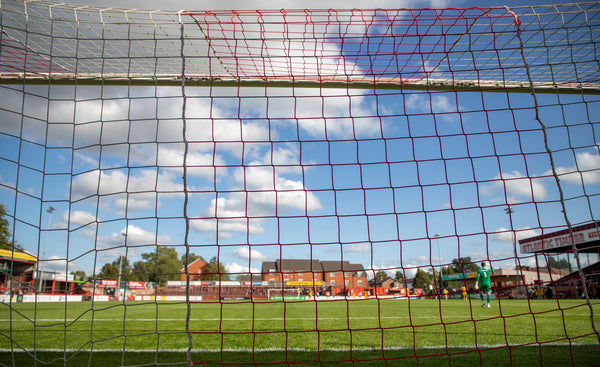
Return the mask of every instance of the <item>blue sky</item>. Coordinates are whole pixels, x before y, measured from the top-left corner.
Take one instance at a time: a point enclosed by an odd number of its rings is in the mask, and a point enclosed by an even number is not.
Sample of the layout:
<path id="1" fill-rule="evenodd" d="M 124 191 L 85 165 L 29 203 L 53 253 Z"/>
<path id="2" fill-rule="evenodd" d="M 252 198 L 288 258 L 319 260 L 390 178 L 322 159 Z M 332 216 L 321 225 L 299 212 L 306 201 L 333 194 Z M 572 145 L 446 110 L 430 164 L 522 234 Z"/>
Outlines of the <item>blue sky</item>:
<path id="1" fill-rule="evenodd" d="M 438 92 L 288 88 L 185 88 L 187 156 L 184 173 L 183 164 L 182 90 L 178 87 L 118 87 L 28 86 L 25 100 L 17 85 L 0 90 L 0 200 L 15 219 L 13 232 L 17 241 L 33 254 L 42 254 L 47 240 L 47 271 L 82 270 L 88 274 L 125 252 L 132 263 L 159 244 L 173 247 L 184 254 L 183 175 L 187 177 L 190 251 L 207 259 L 217 255 L 229 272 L 259 271 L 261 262 L 281 258 L 345 260 L 374 269 L 404 270 L 409 277 L 420 267 L 450 263 L 453 258 L 469 256 L 474 260 L 492 259 L 494 267 L 514 267 L 513 229 L 519 239 L 543 233 L 541 228 L 557 228 L 565 224 L 558 189 L 543 139 L 547 139 L 565 201 L 567 219 L 574 225 L 599 219 L 600 160 L 598 144 L 599 96 L 537 94 L 540 120 L 547 126 L 545 137 L 535 117 L 534 101 L 529 93 Z M 336 66 L 362 68 L 339 55 Z M 524 265 L 534 265 L 532 256 L 518 253 Z M 444 2 L 420 2 L 420 6 L 456 4 Z M 515 212 L 509 217 L 504 211 L 509 204 Z M 46 211 L 51 205 L 57 210 L 51 215 Z M 19 120 L 23 106 L 27 117 Z M 455 6 L 472 6 L 467 1 Z"/>

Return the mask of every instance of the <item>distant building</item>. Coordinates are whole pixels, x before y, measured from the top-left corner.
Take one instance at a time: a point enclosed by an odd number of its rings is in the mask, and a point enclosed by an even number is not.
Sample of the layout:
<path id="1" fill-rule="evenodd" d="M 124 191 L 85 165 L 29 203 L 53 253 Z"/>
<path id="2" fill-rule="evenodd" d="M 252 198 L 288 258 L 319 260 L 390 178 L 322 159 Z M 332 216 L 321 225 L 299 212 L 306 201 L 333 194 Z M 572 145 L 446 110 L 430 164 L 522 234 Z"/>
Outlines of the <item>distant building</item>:
<path id="1" fill-rule="evenodd" d="M 322 261 L 321 263 L 323 268 L 324 280 L 326 284 L 332 287 L 343 288 L 363 288 L 368 286 L 366 272 L 361 264 L 352 264 L 346 261 L 342 262 L 338 261 Z"/>
<path id="2" fill-rule="evenodd" d="M 368 286 L 366 272 L 361 264 L 352 264 L 347 261 L 329 261 L 309 260 L 287 259 L 281 259 L 274 261 L 265 261 L 262 265 L 262 280 L 266 282 L 270 285 L 290 285 L 307 286 L 311 285 L 343 289 L 348 288 L 364 288 Z"/>
<path id="3" fill-rule="evenodd" d="M 387 278 L 374 278 L 369 281 L 369 287 L 386 288 L 386 289 L 393 288 L 403 288 L 405 287 L 405 283 L 403 279 L 401 280 L 397 280 L 390 277 L 385 277 Z"/>
<path id="4" fill-rule="evenodd" d="M 319 260 L 281 259 L 274 261 L 265 261 L 262 265 L 262 280 L 271 283 L 271 285 L 280 285 L 286 282 L 316 282 L 321 286 L 323 283 L 323 268 Z"/>
<path id="5" fill-rule="evenodd" d="M 207 265 L 203 258 L 198 258 L 187 266 L 190 281 L 195 281 L 201 279 L 201 275 Z M 181 281 L 186 281 L 186 275 L 185 268 L 181 268 Z"/>
<path id="6" fill-rule="evenodd" d="M 240 274 L 237 276 L 237 280 L 243 285 L 249 285 L 251 284 L 262 285 L 263 281 L 262 275 L 260 274 L 248 273 L 244 274 Z"/>
<path id="7" fill-rule="evenodd" d="M 547 283 L 553 280 L 557 280 L 570 273 L 566 270 L 562 269 L 552 269 L 551 274 L 546 267 L 538 269 L 534 268 L 522 269 L 518 270 L 512 269 L 503 269 L 493 269 L 493 273 L 492 278 L 496 287 L 514 287 L 520 285 L 531 285 L 539 282 L 543 283 Z M 451 281 L 458 281 L 459 286 L 465 286 L 468 288 L 474 288 L 477 275 L 476 271 L 475 272 L 459 273 L 445 275 L 441 278 L 444 282 Z"/>
<path id="8" fill-rule="evenodd" d="M 0 287 L 7 289 L 22 289 L 28 291 L 34 291 L 34 274 L 36 269 L 37 259 L 36 257 L 25 252 L 0 249 Z"/>

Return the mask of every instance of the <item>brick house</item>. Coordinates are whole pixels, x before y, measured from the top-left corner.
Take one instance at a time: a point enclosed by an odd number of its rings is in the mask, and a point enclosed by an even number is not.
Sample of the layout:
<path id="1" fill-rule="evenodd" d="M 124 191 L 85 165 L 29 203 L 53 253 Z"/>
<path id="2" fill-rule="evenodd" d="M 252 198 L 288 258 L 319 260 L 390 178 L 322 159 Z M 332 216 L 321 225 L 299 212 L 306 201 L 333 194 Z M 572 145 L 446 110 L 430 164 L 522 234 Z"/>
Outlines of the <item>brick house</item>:
<path id="1" fill-rule="evenodd" d="M 339 289 L 354 288 L 364 288 L 368 286 L 366 272 L 361 264 L 352 264 L 347 261 L 328 261 L 310 260 L 280 259 L 275 261 L 265 261 L 262 265 L 262 279 L 270 284 L 277 285 L 287 282 L 322 282 L 322 286 L 326 288 L 335 288 Z"/>
<path id="2" fill-rule="evenodd" d="M 323 281 L 323 272 L 321 264 L 318 260 L 281 259 L 274 261 L 265 261 L 262 265 L 262 280 L 271 283 L 280 284 L 289 281 L 314 281 L 312 282 Z"/>
<path id="3" fill-rule="evenodd" d="M 322 261 L 321 263 L 323 267 L 324 281 L 326 285 L 337 288 L 363 288 L 368 286 L 367 281 L 367 276 L 366 272 L 361 264 L 352 264 L 347 261 Z"/>
<path id="4" fill-rule="evenodd" d="M 187 268 L 190 276 L 190 281 L 195 281 L 200 280 L 200 277 L 203 271 L 207 265 L 207 264 L 201 257 L 189 264 Z M 186 279 L 185 268 L 181 268 L 181 281 L 186 281 Z"/>
<path id="5" fill-rule="evenodd" d="M 398 288 L 402 287 L 402 283 L 395 280 L 390 277 L 385 277 L 387 278 L 375 278 L 369 281 L 369 285 L 372 287 L 383 288 L 389 289 L 390 288 Z"/>

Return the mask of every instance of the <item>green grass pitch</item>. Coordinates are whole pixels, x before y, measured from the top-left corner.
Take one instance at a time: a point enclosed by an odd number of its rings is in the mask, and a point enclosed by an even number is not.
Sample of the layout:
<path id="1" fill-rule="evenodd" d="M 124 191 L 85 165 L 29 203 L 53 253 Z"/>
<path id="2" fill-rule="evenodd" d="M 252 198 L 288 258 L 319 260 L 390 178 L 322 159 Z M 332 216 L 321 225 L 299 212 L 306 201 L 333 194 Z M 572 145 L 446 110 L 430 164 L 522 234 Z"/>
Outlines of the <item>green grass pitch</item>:
<path id="1" fill-rule="evenodd" d="M 371 300 L 366 301 L 214 302 L 192 303 L 188 304 L 163 302 L 27 303 L 0 304 L 0 366 L 48 365 L 53 366 L 108 365 L 187 365 L 188 354 L 195 366 L 227 365 L 318 366 L 329 363 L 342 366 L 387 366 L 391 365 L 426 366 L 448 365 L 589 366 L 600 364 L 598 340 L 593 330 L 589 307 L 583 300 L 510 300 L 494 301 L 491 308 L 482 308 L 478 300 Z M 600 305 L 593 304 L 593 314 L 596 327 L 600 324 Z"/>

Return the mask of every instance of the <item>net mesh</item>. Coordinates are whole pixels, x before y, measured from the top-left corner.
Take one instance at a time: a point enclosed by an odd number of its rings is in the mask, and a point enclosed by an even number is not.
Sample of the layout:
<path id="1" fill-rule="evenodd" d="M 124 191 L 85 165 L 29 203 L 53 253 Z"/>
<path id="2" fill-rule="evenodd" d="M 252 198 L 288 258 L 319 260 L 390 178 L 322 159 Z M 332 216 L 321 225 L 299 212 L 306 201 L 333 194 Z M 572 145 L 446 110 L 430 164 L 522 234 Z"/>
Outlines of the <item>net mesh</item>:
<path id="1" fill-rule="evenodd" d="M 425 364 L 485 364 L 500 360 L 578 365 L 595 364 L 592 352 L 600 339 L 597 326 L 600 157 L 598 152 L 600 2 L 544 6 L 447 9 L 168 11 L 105 9 L 37 1 L 3 0 L 0 5 L 0 170 L 2 303 L 0 310 L 0 362 L 6 365 L 39 363 L 141 365 L 197 364 L 202 365 L 325 364 L 384 365 L 402 362 Z M 493 269 L 491 293 L 478 293 L 477 273 L 483 262 Z M 269 294 L 292 295 L 273 299 Z"/>

